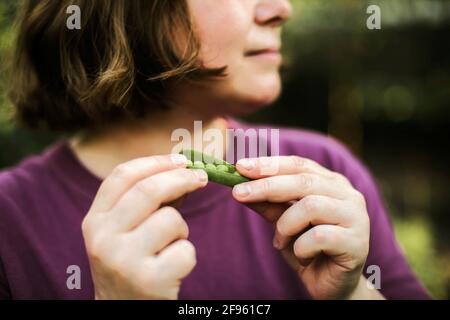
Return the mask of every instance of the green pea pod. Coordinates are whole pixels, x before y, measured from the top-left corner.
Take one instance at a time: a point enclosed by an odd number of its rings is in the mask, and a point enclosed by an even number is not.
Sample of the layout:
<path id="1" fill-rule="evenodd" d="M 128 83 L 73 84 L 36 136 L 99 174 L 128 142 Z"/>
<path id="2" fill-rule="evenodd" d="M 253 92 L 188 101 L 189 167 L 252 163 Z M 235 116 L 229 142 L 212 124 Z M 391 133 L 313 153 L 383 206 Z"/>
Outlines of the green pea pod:
<path id="1" fill-rule="evenodd" d="M 188 162 L 187 168 L 194 169 L 200 169 L 204 170 L 207 174 L 210 181 L 224 185 L 232 187 L 236 185 L 241 183 L 251 181 L 247 178 L 239 174 L 239 173 L 233 165 L 223 160 L 215 158 L 211 156 L 195 150 L 183 150 L 179 153 L 186 156 L 189 161 Z"/>

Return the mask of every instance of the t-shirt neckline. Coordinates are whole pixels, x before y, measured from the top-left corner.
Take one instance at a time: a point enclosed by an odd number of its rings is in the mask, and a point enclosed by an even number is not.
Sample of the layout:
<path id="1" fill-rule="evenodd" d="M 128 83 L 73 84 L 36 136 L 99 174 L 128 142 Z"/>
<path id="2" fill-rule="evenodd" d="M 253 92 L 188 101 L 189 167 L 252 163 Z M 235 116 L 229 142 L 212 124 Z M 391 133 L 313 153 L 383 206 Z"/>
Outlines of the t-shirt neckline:
<path id="1" fill-rule="evenodd" d="M 90 171 L 78 158 L 70 146 L 70 143 L 66 138 L 57 142 L 51 149 L 46 152 L 47 161 L 55 171 L 59 179 L 64 183 L 69 184 L 85 196 L 93 200 L 103 180 Z M 226 196 L 231 196 L 231 189 L 214 183 L 209 183 L 206 187 L 192 193 L 184 200 L 181 208 L 184 214 L 192 214 L 206 211 L 199 209 L 204 209 Z M 233 129 L 241 127 L 238 121 L 230 118 L 225 118 L 227 122 L 227 128 Z"/>

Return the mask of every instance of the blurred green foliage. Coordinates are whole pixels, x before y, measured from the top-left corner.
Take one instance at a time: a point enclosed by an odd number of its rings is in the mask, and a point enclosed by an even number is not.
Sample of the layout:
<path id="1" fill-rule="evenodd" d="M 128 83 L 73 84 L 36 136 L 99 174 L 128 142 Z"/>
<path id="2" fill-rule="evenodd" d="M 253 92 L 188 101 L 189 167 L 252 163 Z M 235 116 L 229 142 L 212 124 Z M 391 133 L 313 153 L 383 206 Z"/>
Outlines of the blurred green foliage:
<path id="1" fill-rule="evenodd" d="M 20 1 L 10 0 L 0 0 L 0 151 L 0 167 L 10 166 L 26 156 L 40 151 L 55 139 L 54 135 L 48 132 L 42 132 L 34 133 L 19 127 L 13 120 L 14 110 L 7 97 L 8 87 L 8 77 L 11 71 L 11 67 L 13 55 L 13 49 L 15 38 L 15 29 L 14 20 Z"/>
<path id="2" fill-rule="evenodd" d="M 14 33 L 11 26 L 11 19 L 12 17 L 6 14 L 10 9 L 11 7 L 0 1 L 0 107 L 1 105 L 0 111 L 1 131 L 11 130 L 12 124 L 8 121 L 6 121 L 9 117 L 12 111 L 12 109 L 7 100 L 5 95 L 8 72 L 7 68 L 10 61 L 11 54 L 10 49 L 13 45 Z"/>
<path id="3" fill-rule="evenodd" d="M 446 278 L 446 261 L 441 257 L 436 249 L 433 237 L 432 228 L 426 220 L 422 218 L 414 217 L 415 218 L 403 219 L 397 218 L 394 220 L 395 232 L 402 248 L 412 268 L 421 279 L 433 296 L 437 298 L 446 298 L 446 287 L 442 280 Z"/>
<path id="4" fill-rule="evenodd" d="M 378 179 L 391 212 L 398 240 L 414 270 L 435 298 L 450 298 L 450 239 L 448 186 L 450 179 L 448 164 L 450 157 L 446 144 L 450 125 L 450 48 L 448 39 L 450 15 L 450 1 L 441 0 L 376 0 L 370 1 L 348 0 L 293 0 L 294 14 L 284 33 L 284 44 L 288 69 L 285 78 L 284 95 L 274 106 L 250 117 L 248 121 L 260 121 L 312 128 L 336 136 L 366 161 Z M 6 97 L 9 70 L 15 33 L 12 22 L 18 4 L 17 0 L 0 0 L 0 151 L 0 168 L 12 165 L 27 155 L 38 152 L 56 138 L 52 134 L 41 132 L 29 132 L 15 125 L 11 118 L 13 110 Z M 382 31 L 373 31 L 366 29 L 366 9 L 369 4 L 378 4 L 382 10 Z"/>

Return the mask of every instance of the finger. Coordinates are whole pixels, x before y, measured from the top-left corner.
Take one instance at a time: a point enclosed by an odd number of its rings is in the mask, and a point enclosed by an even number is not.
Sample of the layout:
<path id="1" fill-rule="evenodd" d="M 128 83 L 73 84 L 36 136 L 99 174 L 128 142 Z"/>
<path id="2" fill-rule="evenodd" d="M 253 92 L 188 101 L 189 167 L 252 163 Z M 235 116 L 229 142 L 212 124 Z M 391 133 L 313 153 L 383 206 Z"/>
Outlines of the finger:
<path id="1" fill-rule="evenodd" d="M 323 253 L 328 256 L 337 257 L 335 256 L 351 257 L 352 255 L 356 255 L 358 248 L 351 236 L 349 229 L 344 228 L 340 226 L 328 225 L 319 225 L 312 228 L 300 236 L 295 242 L 293 248 L 295 256 L 299 259 L 302 264 L 307 264 L 312 259 Z"/>
<path id="2" fill-rule="evenodd" d="M 322 224 L 335 225 L 340 225 L 344 227 L 350 227 L 352 224 L 352 209 L 346 201 L 334 199 L 329 197 L 316 195 L 310 195 L 305 197 L 291 206 L 281 215 L 276 224 L 276 228 L 274 241 L 278 249 L 283 249 L 288 244 L 291 237 L 301 233 L 311 226 Z"/>
<path id="3" fill-rule="evenodd" d="M 187 160 L 184 155 L 173 154 L 173 155 L 154 156 L 135 159 L 117 166 L 113 171 L 102 183 L 92 204 L 91 209 L 92 212 L 101 212 L 108 211 L 118 200 L 125 192 L 140 180 L 157 173 L 178 168 L 182 168 L 186 166 Z"/>
<path id="4" fill-rule="evenodd" d="M 208 180 L 206 173 L 202 170 L 176 169 L 175 170 L 167 171 L 151 176 L 138 182 L 127 192 L 121 198 L 111 211 L 109 219 L 112 219 L 116 229 L 126 231 L 130 230 L 136 227 L 163 204 L 175 200 L 188 193 L 205 186 Z"/>
<path id="5" fill-rule="evenodd" d="M 273 202 L 278 203 L 301 199 L 306 196 L 312 194 L 327 196 L 339 199 L 344 199 L 350 195 L 351 188 L 342 184 L 337 181 L 329 179 L 319 175 L 311 174 L 296 174 L 292 175 L 286 175 L 264 178 L 236 185 L 233 189 L 233 195 L 236 200 L 246 203 L 265 202 Z"/>
<path id="6" fill-rule="evenodd" d="M 330 177 L 337 175 L 337 174 L 322 166 L 316 162 L 310 159 L 298 156 L 279 156 L 277 157 L 269 157 L 251 158 L 241 159 L 236 163 L 236 167 L 240 173 L 250 178 L 255 179 L 278 175 L 288 175 L 300 173 L 306 173 L 319 174 Z"/>
<path id="7" fill-rule="evenodd" d="M 149 254 L 154 255 L 174 241 L 181 239 L 188 239 L 189 230 L 188 225 L 177 210 L 171 207 L 163 207 L 155 212 L 133 231 L 132 234 L 133 242 L 137 249 Z"/>
<path id="8" fill-rule="evenodd" d="M 163 250 L 156 258 L 156 262 L 159 266 L 159 270 L 162 270 L 161 277 L 166 280 L 171 281 L 178 279 L 182 279 L 188 275 L 192 271 L 196 264 L 196 252 L 195 248 L 192 243 L 187 240 L 178 240 Z"/>

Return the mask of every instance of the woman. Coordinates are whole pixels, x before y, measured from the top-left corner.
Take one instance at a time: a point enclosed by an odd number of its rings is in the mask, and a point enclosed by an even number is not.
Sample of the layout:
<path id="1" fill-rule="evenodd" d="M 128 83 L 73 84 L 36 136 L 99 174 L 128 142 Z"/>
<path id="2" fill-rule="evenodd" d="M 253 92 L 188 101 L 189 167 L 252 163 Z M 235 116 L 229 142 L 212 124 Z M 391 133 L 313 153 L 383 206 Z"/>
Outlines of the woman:
<path id="1" fill-rule="evenodd" d="M 208 182 L 204 172 L 186 169 L 186 157 L 170 155 L 174 144 L 170 135 L 178 128 L 192 129 L 194 121 L 202 121 L 204 130 L 247 129 L 232 117 L 249 114 L 273 102 L 280 94 L 280 30 L 292 12 L 288 0 L 172 0 L 58 1 L 26 1 L 21 19 L 11 97 L 20 120 L 30 126 L 44 126 L 69 134 L 40 154 L 0 173 L 0 298 L 191 299 L 245 298 L 300 299 L 337 299 L 428 298 L 427 294 L 412 273 L 397 245 L 376 185 L 366 168 L 339 143 L 318 133 L 281 128 L 278 142 L 279 156 L 240 159 L 236 166 L 242 175 L 256 180 L 230 188 Z M 67 6 L 77 4 L 81 13 L 81 29 L 66 29 Z M 382 282 L 370 286 L 366 278 L 371 275 Z M 279 170 L 270 174 L 263 170 L 275 164 Z"/>

